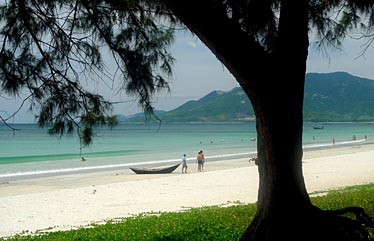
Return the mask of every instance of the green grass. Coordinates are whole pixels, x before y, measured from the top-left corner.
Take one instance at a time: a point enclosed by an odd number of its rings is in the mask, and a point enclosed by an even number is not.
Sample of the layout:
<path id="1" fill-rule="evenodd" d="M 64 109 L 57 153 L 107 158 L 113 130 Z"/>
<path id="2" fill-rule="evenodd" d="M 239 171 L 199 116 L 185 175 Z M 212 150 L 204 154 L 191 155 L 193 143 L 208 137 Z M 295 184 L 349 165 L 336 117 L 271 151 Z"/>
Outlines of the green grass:
<path id="1" fill-rule="evenodd" d="M 149 213 L 129 218 L 125 218 L 118 222 L 108 222 L 103 225 L 95 225 L 91 228 L 82 228 L 77 230 L 53 232 L 46 234 L 38 234 L 30 236 L 18 235 L 6 240 L 57 240 L 62 241 L 69 240 L 86 241 L 101 240 L 190 240 L 238 240 L 253 217 L 255 213 L 256 208 L 255 204 L 243 204 L 237 203 L 238 205 L 227 207 L 209 207 L 192 209 L 186 212 L 174 213 Z M 374 217 L 374 184 L 369 185 L 355 186 L 339 190 L 329 192 L 327 196 L 313 197 L 312 201 L 313 204 L 325 210 L 331 210 L 338 209 L 350 206 L 358 206 L 365 209 L 369 216 Z"/>
<path id="2" fill-rule="evenodd" d="M 312 203 L 322 209 L 326 210 L 330 210 L 343 208 L 349 206 L 356 206 L 363 207 L 370 216 L 374 217 L 374 184 L 367 185 L 363 185 L 348 187 L 342 189 L 329 192 L 327 196 L 323 196 L 317 197 L 312 198 Z"/>

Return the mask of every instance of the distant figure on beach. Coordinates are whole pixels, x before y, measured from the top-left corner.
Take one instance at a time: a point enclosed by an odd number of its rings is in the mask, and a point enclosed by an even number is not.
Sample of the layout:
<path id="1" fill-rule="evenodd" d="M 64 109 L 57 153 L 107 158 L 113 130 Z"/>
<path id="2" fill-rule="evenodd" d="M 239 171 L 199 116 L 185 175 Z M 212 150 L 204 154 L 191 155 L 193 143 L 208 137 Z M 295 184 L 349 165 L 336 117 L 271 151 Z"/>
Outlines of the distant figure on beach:
<path id="1" fill-rule="evenodd" d="M 182 159 L 182 173 L 187 173 L 187 167 L 188 169 L 187 163 L 186 154 L 183 154 Z"/>
<path id="2" fill-rule="evenodd" d="M 197 158 L 198 168 L 198 172 L 201 172 L 203 170 L 204 160 L 204 155 L 202 150 L 198 152 Z"/>
<path id="3" fill-rule="evenodd" d="M 249 162 L 253 161 L 255 164 L 256 165 L 258 165 L 258 158 L 257 157 L 253 157 L 249 159 Z"/>
<path id="4" fill-rule="evenodd" d="M 81 161 L 85 161 L 87 160 L 83 157 L 82 156 Z"/>
<path id="5" fill-rule="evenodd" d="M 202 170 L 204 170 L 205 158 L 203 151 L 201 149 L 200 153 L 201 151 L 202 161 L 202 167 L 201 165 Z"/>
<path id="6" fill-rule="evenodd" d="M 333 141 L 333 145 L 335 145 L 335 139 L 333 137 L 332 143 Z"/>
<path id="7" fill-rule="evenodd" d="M 353 140 L 354 142 L 356 140 L 356 136 L 354 134 L 352 138 Z"/>
<path id="8" fill-rule="evenodd" d="M 367 140 L 367 135 L 365 135 L 365 140 Z"/>

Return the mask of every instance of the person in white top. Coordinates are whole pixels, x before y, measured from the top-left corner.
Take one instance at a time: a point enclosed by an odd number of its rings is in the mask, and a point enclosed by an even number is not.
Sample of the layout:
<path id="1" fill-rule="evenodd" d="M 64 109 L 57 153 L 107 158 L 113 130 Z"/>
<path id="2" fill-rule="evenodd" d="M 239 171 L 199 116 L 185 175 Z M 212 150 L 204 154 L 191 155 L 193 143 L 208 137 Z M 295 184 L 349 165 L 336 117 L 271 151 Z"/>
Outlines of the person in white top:
<path id="1" fill-rule="evenodd" d="M 187 167 L 188 169 L 187 163 L 186 154 L 183 154 L 182 159 L 182 173 L 187 173 Z"/>

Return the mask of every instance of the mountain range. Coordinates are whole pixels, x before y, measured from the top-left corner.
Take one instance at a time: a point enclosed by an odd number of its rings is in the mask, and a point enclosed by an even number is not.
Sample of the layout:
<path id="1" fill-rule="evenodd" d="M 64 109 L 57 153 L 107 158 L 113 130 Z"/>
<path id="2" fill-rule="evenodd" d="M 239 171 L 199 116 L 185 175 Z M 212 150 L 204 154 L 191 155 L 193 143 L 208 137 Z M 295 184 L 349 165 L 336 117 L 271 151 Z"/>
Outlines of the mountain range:
<path id="1" fill-rule="evenodd" d="M 374 121 L 374 80 L 357 77 L 345 72 L 336 72 L 334 73 L 310 73 L 306 74 L 304 97 L 304 121 L 324 122 L 329 121 Z M 228 91 L 214 91 L 198 100 L 191 100 L 170 111 L 158 111 L 157 114 L 162 121 L 171 122 L 213 122 L 236 121 L 252 120 L 255 119 L 253 109 L 248 98 L 240 86 Z M 128 121 L 142 121 L 144 116 L 139 114 L 125 119 Z"/>

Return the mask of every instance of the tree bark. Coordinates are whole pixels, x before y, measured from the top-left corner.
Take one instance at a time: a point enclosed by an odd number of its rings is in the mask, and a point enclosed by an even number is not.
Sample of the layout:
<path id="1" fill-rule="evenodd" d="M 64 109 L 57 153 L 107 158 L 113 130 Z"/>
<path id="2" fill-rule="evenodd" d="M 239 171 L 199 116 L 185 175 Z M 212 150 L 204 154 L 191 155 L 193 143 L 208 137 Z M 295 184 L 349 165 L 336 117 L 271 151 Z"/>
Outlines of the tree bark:
<path id="1" fill-rule="evenodd" d="M 294 230 L 300 230 L 298 226 L 307 214 L 314 209 L 309 199 L 306 189 L 302 171 L 302 128 L 303 122 L 302 113 L 305 76 L 308 42 L 308 1 L 282 1 L 279 23 L 277 48 L 273 56 L 273 64 L 269 70 L 268 81 L 263 81 L 272 85 L 264 86 L 255 92 L 257 97 L 252 103 L 256 114 L 256 122 L 258 138 L 258 154 L 259 184 L 257 212 L 255 217 L 243 236 L 243 240 L 271 240 L 290 239 L 292 234 L 298 234 Z"/>
<path id="2" fill-rule="evenodd" d="M 308 42 L 308 0 L 282 0 L 280 9 L 277 42 L 274 51 L 268 52 L 252 38 L 246 34 L 225 15 L 219 5 L 213 4 L 209 1 L 178 1 L 168 0 L 167 4 L 176 16 L 193 32 L 200 38 L 234 76 L 251 100 L 256 116 L 259 181 L 257 211 L 255 216 L 243 235 L 242 240 L 321 240 L 321 234 L 326 231 L 323 226 L 315 225 L 315 220 L 323 220 L 320 210 L 311 204 L 306 188 L 302 171 L 302 137 L 303 119 L 302 115 Z M 307 234 L 312 230 L 315 235 Z"/>
<path id="3" fill-rule="evenodd" d="M 288 84 L 284 81 L 291 79 L 303 82 L 305 74 L 300 75 L 300 71 L 290 71 L 274 68 L 270 71 L 276 74 L 271 74 L 267 77 L 279 82 L 264 90 L 266 97 L 257 99 L 253 104 L 256 115 L 258 161 L 259 179 L 259 184 L 257 208 L 257 214 L 242 239 L 261 240 L 278 240 L 280 236 L 285 239 L 289 239 L 290 232 L 295 229 L 302 218 L 312 207 L 306 189 L 302 171 L 302 127 L 303 123 L 302 114 L 302 109 L 303 95 L 296 94 L 294 93 L 303 92 L 303 84 Z M 279 67 L 284 65 L 279 62 Z"/>

